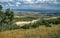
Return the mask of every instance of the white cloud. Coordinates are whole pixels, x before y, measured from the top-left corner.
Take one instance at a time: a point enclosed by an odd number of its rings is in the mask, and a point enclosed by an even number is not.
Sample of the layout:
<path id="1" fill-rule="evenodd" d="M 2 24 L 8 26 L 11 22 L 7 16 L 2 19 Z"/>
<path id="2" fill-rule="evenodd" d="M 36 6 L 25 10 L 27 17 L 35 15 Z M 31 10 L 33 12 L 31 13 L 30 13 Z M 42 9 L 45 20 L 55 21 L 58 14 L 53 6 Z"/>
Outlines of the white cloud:
<path id="1" fill-rule="evenodd" d="M 58 1 L 56 0 L 19 0 L 17 1 L 21 1 L 27 4 L 31 4 L 42 3 L 56 3 Z"/>
<path id="2" fill-rule="evenodd" d="M 22 4 L 20 2 L 16 2 L 16 4 Z"/>
<path id="3" fill-rule="evenodd" d="M 53 7 L 50 7 L 47 4 L 41 4 L 47 2 L 47 3 L 51 3 L 51 4 L 54 3 L 54 4 L 60 4 L 60 3 L 57 2 L 56 0 L 17 0 L 15 1 L 15 0 L 0 0 L 0 2 L 8 2 L 8 5 L 5 6 L 12 6 L 13 7 L 14 6 L 14 7 L 17 6 L 17 7 L 20 7 L 19 5 L 21 5 L 21 2 L 24 2 L 25 4 L 29 4 L 29 5 L 26 5 L 24 6 L 24 4 L 21 6 L 21 8 L 25 9 L 24 8 L 34 8 L 34 9 L 40 9 L 40 8 L 52 9 Z M 41 3 L 39 5 L 37 5 L 38 3 Z M 11 1 L 12 3 L 9 3 Z M 14 3 L 13 5 L 12 3 Z M 50 1 L 50 2 L 49 2 Z M 37 3 L 37 4 L 36 3 Z M 45 6 L 46 5 L 46 6 Z"/>
<path id="4" fill-rule="evenodd" d="M 35 3 L 34 0 L 23 0 L 24 3 L 30 4 L 34 4 Z"/>
<path id="5" fill-rule="evenodd" d="M 17 7 L 20 5 L 16 4 Z"/>
<path id="6" fill-rule="evenodd" d="M 51 3 L 57 3 L 57 0 L 0 0 L 0 2 L 17 2 L 15 1 L 23 2 L 27 4 L 31 4 L 40 3 L 46 3 L 44 2 Z"/>
<path id="7" fill-rule="evenodd" d="M 57 2 L 57 0 L 38 0 L 34 3 L 52 3 Z"/>
<path id="8" fill-rule="evenodd" d="M 14 2 L 14 0 L 0 0 L 0 2 Z"/>
<path id="9" fill-rule="evenodd" d="M 5 5 L 8 6 L 10 5 Z"/>
<path id="10" fill-rule="evenodd" d="M 8 2 L 8 6 L 15 6 L 13 4 L 9 3 Z"/>
<path id="11" fill-rule="evenodd" d="M 24 0 L 22 1 L 28 2 L 32 2 L 32 0 Z"/>
<path id="12" fill-rule="evenodd" d="M 22 4 L 20 2 L 16 2 L 16 6 L 18 6 Z"/>
<path id="13" fill-rule="evenodd" d="M 12 1 L 14 0 L 9 0 Z"/>
<path id="14" fill-rule="evenodd" d="M 9 2 L 9 0 L 0 0 L 0 2 Z"/>

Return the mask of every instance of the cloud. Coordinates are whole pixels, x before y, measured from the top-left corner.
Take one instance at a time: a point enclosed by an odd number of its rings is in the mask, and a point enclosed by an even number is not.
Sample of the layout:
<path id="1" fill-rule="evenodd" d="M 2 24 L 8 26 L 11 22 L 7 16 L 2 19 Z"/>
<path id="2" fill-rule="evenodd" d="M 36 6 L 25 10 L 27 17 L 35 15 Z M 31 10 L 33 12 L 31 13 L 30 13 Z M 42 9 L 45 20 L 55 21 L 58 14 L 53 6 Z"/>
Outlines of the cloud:
<path id="1" fill-rule="evenodd" d="M 13 2 L 15 0 L 0 0 L 0 2 Z"/>
<path id="2" fill-rule="evenodd" d="M 55 3 L 55 5 L 58 1 L 59 3 L 59 0 L 0 0 L 0 2 L 17 2 L 17 1 L 26 3 L 27 4 L 31 4 L 42 3 Z"/>
<path id="3" fill-rule="evenodd" d="M 9 0 L 12 2 L 14 0 Z"/>
<path id="4" fill-rule="evenodd" d="M 14 4 L 8 3 L 7 7 L 8 6 L 14 6 Z"/>
<path id="5" fill-rule="evenodd" d="M 18 9 L 41 9 L 42 8 L 42 9 L 59 9 L 60 2 L 56 0 L 0 0 L 0 2 L 8 2 L 8 5 L 6 4 L 6 6 L 9 6 L 10 7 L 11 6 L 11 7 L 15 7 L 17 9 L 18 8 Z M 57 5 L 58 7 L 56 7 Z M 13 4 L 12 4 L 13 3 Z M 5 4 L 4 4 L 5 5 Z"/>
<path id="6" fill-rule="evenodd" d="M 20 2 L 16 2 L 16 4 L 22 4 Z"/>
<path id="7" fill-rule="evenodd" d="M 0 2 L 9 2 L 9 0 L 0 0 Z"/>
<path id="8" fill-rule="evenodd" d="M 34 0 L 23 0 L 24 3 L 29 4 L 34 4 L 35 3 Z"/>
<path id="9" fill-rule="evenodd" d="M 22 4 L 20 2 L 16 2 L 16 6 L 18 6 Z"/>

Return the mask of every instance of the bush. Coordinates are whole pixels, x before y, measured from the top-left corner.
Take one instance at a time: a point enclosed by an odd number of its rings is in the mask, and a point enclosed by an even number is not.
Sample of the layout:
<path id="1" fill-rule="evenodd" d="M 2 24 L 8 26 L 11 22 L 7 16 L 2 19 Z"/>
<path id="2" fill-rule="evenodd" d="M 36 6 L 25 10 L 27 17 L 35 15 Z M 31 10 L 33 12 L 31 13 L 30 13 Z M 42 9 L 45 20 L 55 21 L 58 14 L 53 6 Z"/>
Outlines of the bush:
<path id="1" fill-rule="evenodd" d="M 25 24 L 25 25 L 20 28 L 26 29 L 29 29 L 31 26 L 31 24 Z"/>
<path id="2" fill-rule="evenodd" d="M 47 27 L 51 27 L 51 26 L 48 21 L 47 21 L 43 19 L 44 20 L 39 20 L 34 23 L 26 24 L 20 28 L 26 29 L 33 28 L 39 27 L 41 25 L 45 25 Z"/>
<path id="3" fill-rule="evenodd" d="M 0 32 L 8 30 L 11 30 L 20 29 L 20 26 L 18 26 L 14 24 L 9 24 L 11 25 L 5 24 L 7 25 L 0 26 Z"/>
<path id="4" fill-rule="evenodd" d="M 48 20 L 47 19 L 48 23 L 53 24 L 60 24 L 60 19 L 58 18 L 56 19 L 52 19 Z"/>
<path id="5" fill-rule="evenodd" d="M 51 26 L 46 20 L 43 24 L 47 27 L 51 27 Z"/>
<path id="6" fill-rule="evenodd" d="M 50 23 L 46 20 L 42 19 L 41 21 L 43 26 L 44 25 L 48 27 L 51 27 Z"/>
<path id="7" fill-rule="evenodd" d="M 43 24 L 42 20 L 38 20 L 36 23 L 39 25 L 43 25 Z"/>
<path id="8" fill-rule="evenodd" d="M 34 23 L 30 26 L 33 28 L 39 27 L 39 25 L 36 21 L 36 23 Z"/>

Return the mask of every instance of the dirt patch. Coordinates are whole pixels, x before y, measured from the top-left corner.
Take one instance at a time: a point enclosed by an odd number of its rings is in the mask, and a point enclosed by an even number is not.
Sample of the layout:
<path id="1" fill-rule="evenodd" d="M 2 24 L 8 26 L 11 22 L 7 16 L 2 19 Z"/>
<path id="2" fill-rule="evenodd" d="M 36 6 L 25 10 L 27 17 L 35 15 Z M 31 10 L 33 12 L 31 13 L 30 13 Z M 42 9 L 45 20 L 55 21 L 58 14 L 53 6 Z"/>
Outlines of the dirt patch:
<path id="1" fill-rule="evenodd" d="M 15 23 L 16 25 L 21 26 L 25 25 L 26 24 L 33 23 L 39 20 L 33 20 L 31 21 L 20 21 Z"/>

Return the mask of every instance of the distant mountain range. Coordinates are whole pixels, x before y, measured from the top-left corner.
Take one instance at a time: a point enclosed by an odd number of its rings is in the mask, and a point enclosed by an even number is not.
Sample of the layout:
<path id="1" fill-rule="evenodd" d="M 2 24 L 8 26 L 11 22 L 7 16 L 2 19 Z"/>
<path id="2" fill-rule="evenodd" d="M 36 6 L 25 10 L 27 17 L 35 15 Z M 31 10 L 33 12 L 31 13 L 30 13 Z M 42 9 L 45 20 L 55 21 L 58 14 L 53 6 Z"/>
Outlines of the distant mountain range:
<path id="1" fill-rule="evenodd" d="M 27 9 L 12 9 L 13 12 L 14 10 L 15 15 L 19 15 L 18 16 L 22 15 L 33 16 L 60 16 L 60 10 L 39 10 Z"/>
<path id="2" fill-rule="evenodd" d="M 43 10 L 45 9 L 41 10 L 36 9 L 38 10 L 34 9 L 12 9 L 13 11 L 18 12 L 35 12 L 46 13 L 60 13 L 60 10 L 45 10 L 47 9 Z"/>

